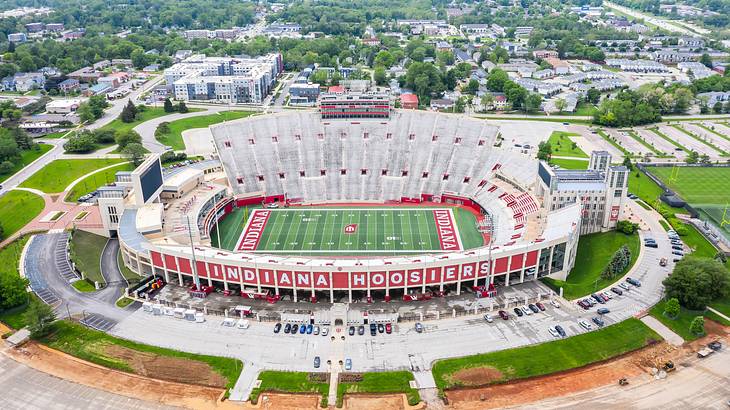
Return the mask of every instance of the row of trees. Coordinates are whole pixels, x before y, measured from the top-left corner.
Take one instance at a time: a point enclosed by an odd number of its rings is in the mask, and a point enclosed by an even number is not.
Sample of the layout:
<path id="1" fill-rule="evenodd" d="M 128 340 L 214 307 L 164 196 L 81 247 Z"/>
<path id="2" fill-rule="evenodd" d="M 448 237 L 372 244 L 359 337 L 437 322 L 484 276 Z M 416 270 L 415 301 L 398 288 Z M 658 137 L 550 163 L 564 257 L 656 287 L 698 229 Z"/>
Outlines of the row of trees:
<path id="1" fill-rule="evenodd" d="M 40 150 L 40 148 L 27 133 L 13 124 L 8 123 L 8 126 L 0 127 L 0 175 L 8 175 L 18 168 L 22 162 L 21 155 L 24 151 L 33 150 Z"/>
<path id="2" fill-rule="evenodd" d="M 624 245 L 618 250 L 614 254 L 610 262 L 604 269 L 601 274 L 601 278 L 606 279 L 611 279 L 624 272 L 628 267 L 631 261 L 631 252 L 628 246 Z"/>
<path id="3" fill-rule="evenodd" d="M 642 87 L 634 91 L 630 90 L 619 91 L 615 98 L 607 98 L 602 101 L 594 115 L 593 123 L 613 127 L 622 127 L 652 123 L 660 121 L 662 114 L 679 114 L 684 113 L 689 109 L 694 97 L 692 91 L 685 87 L 675 87 L 667 90 L 661 85 L 651 85 L 647 87 Z"/>

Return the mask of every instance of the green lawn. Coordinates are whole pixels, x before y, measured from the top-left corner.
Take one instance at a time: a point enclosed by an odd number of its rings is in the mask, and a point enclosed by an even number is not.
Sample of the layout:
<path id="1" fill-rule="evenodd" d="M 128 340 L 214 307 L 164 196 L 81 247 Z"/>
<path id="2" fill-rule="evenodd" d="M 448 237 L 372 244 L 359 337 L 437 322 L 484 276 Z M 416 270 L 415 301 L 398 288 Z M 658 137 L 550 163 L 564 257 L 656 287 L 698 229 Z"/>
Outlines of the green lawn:
<path id="1" fill-rule="evenodd" d="M 115 174 L 119 171 L 130 171 L 134 169 L 134 166 L 130 163 L 125 163 L 88 176 L 80 181 L 71 188 L 66 194 L 65 201 L 70 202 L 78 201 L 78 198 L 95 190 L 102 186 L 115 181 Z"/>
<path id="2" fill-rule="evenodd" d="M 338 383 L 337 402 L 337 407 L 342 407 L 343 395 L 358 393 L 364 394 L 369 393 L 385 394 L 394 393 L 406 393 L 409 405 L 414 406 L 420 402 L 420 395 L 417 389 L 411 388 L 409 382 L 415 378 L 410 371 L 391 371 L 389 372 L 371 372 L 362 374 L 363 380 L 359 382 Z"/>
<path id="3" fill-rule="evenodd" d="M 117 307 L 124 308 L 133 303 L 134 301 L 133 299 L 125 297 L 123 297 L 118 300 L 115 303 Z"/>
<path id="4" fill-rule="evenodd" d="M 0 173 L 0 182 L 4 181 L 19 171 L 26 166 L 33 162 L 41 156 L 51 150 L 53 146 L 49 144 L 38 144 L 36 149 L 25 150 L 21 152 L 20 161 L 16 162 L 12 168 L 9 173 Z"/>
<path id="5" fill-rule="evenodd" d="M 631 252 L 631 263 L 624 273 L 635 263 L 639 253 L 640 243 L 637 233 L 630 236 L 616 231 L 610 231 L 581 236 L 578 244 L 575 265 L 568 276 L 567 281 L 561 281 L 550 278 L 545 278 L 541 280 L 557 292 L 559 288 L 563 287 L 565 298 L 571 300 L 590 294 L 607 286 L 620 279 L 623 273 L 616 275 L 614 279 L 607 280 L 600 277 L 601 273 L 610 261 L 614 253 L 624 245 L 628 246 Z"/>
<path id="6" fill-rule="evenodd" d="M 91 283 L 87 280 L 77 280 L 72 283 L 72 286 L 77 290 L 84 293 L 88 292 L 92 292 L 96 291 L 94 284 Z"/>
<path id="7" fill-rule="evenodd" d="M 96 281 L 103 285 L 106 282 L 101 272 L 100 263 L 101 255 L 108 239 L 102 236 L 96 235 L 85 231 L 77 230 L 73 232 L 70 247 L 72 261 L 76 264 L 77 269 L 84 273 L 86 278 L 93 283 Z"/>
<path id="8" fill-rule="evenodd" d="M 583 366 L 638 349 L 653 341 L 660 341 L 662 338 L 636 318 L 631 318 L 622 322 L 591 332 L 546 343 L 476 355 L 436 361 L 432 367 L 432 371 L 437 387 L 441 390 L 458 387 L 464 385 L 453 375 L 460 370 L 478 367 L 494 368 L 502 373 L 502 378 L 491 382 L 501 382 L 543 375 Z"/>
<path id="9" fill-rule="evenodd" d="M 7 238 L 19 230 L 41 213 L 45 206 L 43 198 L 31 192 L 19 190 L 11 190 L 0 198 L 0 225 L 3 229 L 3 237 Z"/>
<path id="10" fill-rule="evenodd" d="M 595 106 L 590 103 L 586 102 L 580 102 L 577 106 L 574 112 L 569 112 L 557 113 L 557 115 L 576 116 L 593 116 L 597 109 Z"/>
<path id="11" fill-rule="evenodd" d="M 62 159 L 53 161 L 38 171 L 20 185 L 21 187 L 34 188 L 47 193 L 58 193 L 63 191 L 73 181 L 89 173 L 104 167 L 122 162 L 124 159 Z"/>
<path id="12" fill-rule="evenodd" d="M 227 382 L 227 388 L 232 388 L 239 376 L 243 366 L 241 362 L 236 359 L 187 353 L 138 343 L 114 337 L 105 333 L 89 329 L 82 325 L 66 321 L 59 321 L 54 323 L 50 334 L 40 339 L 42 343 L 71 355 L 94 363 L 103 366 L 127 372 L 133 372 L 130 364 L 120 358 L 105 356 L 104 352 L 106 347 L 115 345 L 136 351 L 149 353 L 158 356 L 172 357 L 207 363 L 211 368 L 225 378 Z"/>
<path id="13" fill-rule="evenodd" d="M 649 167 L 647 170 L 659 178 L 672 189 L 676 191 L 685 201 L 691 204 L 700 206 L 704 204 L 723 205 L 730 200 L 730 167 L 677 167 L 675 172 L 676 179 L 669 183 L 673 168 L 671 167 Z"/>
<path id="14" fill-rule="evenodd" d="M 249 397 L 251 403 L 256 404 L 261 393 L 269 391 L 273 392 L 294 393 L 317 393 L 321 395 L 326 402 L 329 388 L 329 373 L 326 374 L 327 382 L 314 382 L 309 380 L 309 373 L 305 372 L 267 371 L 262 371 L 257 378 L 262 381 L 259 387 L 253 389 Z"/>
<path id="15" fill-rule="evenodd" d="M 47 134 L 41 137 L 41 138 L 46 139 L 57 139 L 62 138 L 71 131 L 74 129 L 66 129 L 68 130 L 64 130 L 52 133 Z"/>
<path id="16" fill-rule="evenodd" d="M 550 164 L 559 166 L 564 169 L 569 169 L 584 170 L 588 168 L 589 162 L 588 160 L 571 159 L 553 158 L 550 160 Z"/>
<path id="17" fill-rule="evenodd" d="M 553 131 L 548 141 L 552 147 L 552 156 L 561 156 L 583 158 L 588 158 L 588 155 L 577 146 L 578 145 L 573 146 L 574 143 L 570 137 L 579 136 L 579 134 L 560 131 Z"/>
<path id="18" fill-rule="evenodd" d="M 18 269 L 20 256 L 25 245 L 31 236 L 26 235 L 14 241 L 1 249 L 0 250 L 0 280 L 5 277 L 17 277 L 19 273 Z M 21 306 L 5 311 L 0 311 L 0 321 L 15 329 L 21 329 L 24 325 L 22 315 L 28 305 Z M 28 293 L 29 297 L 34 297 L 32 293 Z"/>
<path id="19" fill-rule="evenodd" d="M 677 318 L 672 319 L 664 315 L 664 308 L 666 301 L 662 300 L 653 307 L 650 311 L 650 315 L 657 319 L 687 341 L 694 340 L 702 336 L 694 335 L 689 331 L 691 322 L 696 316 L 703 316 L 707 319 L 711 319 L 727 326 L 730 325 L 730 323 L 724 320 L 714 313 L 707 311 L 693 311 L 680 307 L 680 312 Z"/>
<path id="20" fill-rule="evenodd" d="M 162 107 L 146 107 L 145 111 L 138 113 L 137 117 L 134 122 L 126 123 L 117 118 L 101 128 L 105 130 L 110 129 L 117 131 L 127 131 L 132 129 L 143 122 L 166 115 L 173 114 L 171 113 L 166 113 Z M 190 111 L 196 111 L 196 109 L 190 109 Z"/>
<path id="21" fill-rule="evenodd" d="M 182 137 L 182 132 L 189 129 L 204 128 L 225 121 L 229 121 L 249 116 L 255 112 L 239 111 L 227 111 L 210 115 L 193 117 L 176 120 L 169 123 L 170 132 L 155 138 L 162 144 L 172 147 L 173 150 L 180 151 L 186 149 Z"/>

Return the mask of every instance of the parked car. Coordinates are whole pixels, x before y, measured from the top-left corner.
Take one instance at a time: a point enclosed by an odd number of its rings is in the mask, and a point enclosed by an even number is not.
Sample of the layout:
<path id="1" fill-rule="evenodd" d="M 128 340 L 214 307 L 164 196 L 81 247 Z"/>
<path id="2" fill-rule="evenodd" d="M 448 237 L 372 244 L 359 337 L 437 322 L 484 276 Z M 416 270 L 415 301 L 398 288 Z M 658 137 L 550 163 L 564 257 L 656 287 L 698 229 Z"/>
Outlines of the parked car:
<path id="1" fill-rule="evenodd" d="M 349 358 L 348 357 L 345 361 L 345 369 L 346 371 L 350 371 L 352 368 L 352 360 Z"/>
<path id="2" fill-rule="evenodd" d="M 357 331 L 358 329 L 358 335 L 364 335 L 365 331 L 365 329 L 363 325 L 359 325 Z"/>
<path id="3" fill-rule="evenodd" d="M 291 334 L 297 334 L 299 329 L 299 325 L 297 324 L 293 324 L 291 330 Z"/>
<path id="4" fill-rule="evenodd" d="M 289 333 L 292 327 L 291 324 L 287 323 L 284 327 L 284 333 L 287 334 Z"/>
<path id="5" fill-rule="evenodd" d="M 620 288 L 614 287 L 613 286 L 610 290 L 617 295 L 619 295 L 619 296 L 623 294 L 623 292 Z"/>
<path id="6" fill-rule="evenodd" d="M 320 357 L 319 356 L 315 356 L 314 361 L 314 366 L 315 368 L 319 368 L 321 363 Z"/>
<path id="7" fill-rule="evenodd" d="M 509 315 L 504 310 L 500 310 L 498 313 L 500 317 L 504 320 L 509 320 Z"/>
<path id="8" fill-rule="evenodd" d="M 610 313 L 610 310 L 607 308 L 600 308 L 596 310 L 599 315 L 602 315 Z"/>
<path id="9" fill-rule="evenodd" d="M 589 309 L 590 307 L 590 305 L 583 300 L 579 300 L 577 303 L 579 306 L 585 310 Z"/>
<path id="10" fill-rule="evenodd" d="M 556 338 L 559 338 L 560 336 L 560 334 L 554 328 L 550 327 L 549 326 L 548 330 L 551 335 Z"/>
<path id="11" fill-rule="evenodd" d="M 534 313 L 539 313 L 540 310 L 533 304 L 529 304 L 528 306 L 530 310 Z"/>
<path id="12" fill-rule="evenodd" d="M 627 278 L 626 281 L 627 282 L 632 285 L 637 287 L 641 287 L 641 283 L 637 280 L 632 278 Z"/>
<path id="13" fill-rule="evenodd" d="M 719 341 L 714 341 L 712 342 L 711 342 L 707 345 L 709 349 L 714 350 L 712 351 L 717 351 L 721 350 L 722 346 L 722 343 Z"/>
<path id="14" fill-rule="evenodd" d="M 280 332 L 282 326 L 281 323 L 276 323 L 274 327 L 274 333 L 276 334 Z"/>
<path id="15" fill-rule="evenodd" d="M 329 332 L 329 328 L 327 327 L 323 327 L 321 331 L 321 335 L 323 336 L 327 336 Z"/>
<path id="16" fill-rule="evenodd" d="M 631 288 L 627 285 L 629 284 L 623 283 L 623 282 L 618 284 L 619 287 L 625 290 L 629 290 Z"/>
<path id="17" fill-rule="evenodd" d="M 538 309 L 541 311 L 545 311 L 546 309 L 544 305 L 540 302 L 538 302 L 534 304 L 538 307 Z"/>
<path id="18" fill-rule="evenodd" d="M 391 334 L 392 332 L 392 325 L 391 323 L 387 323 L 385 326 L 385 330 L 387 334 Z"/>
<path id="19" fill-rule="evenodd" d="M 658 248 L 658 247 L 657 243 L 653 242 L 655 243 L 650 242 L 648 243 L 645 242 L 645 246 L 647 247 L 654 248 Z"/>
<path id="20" fill-rule="evenodd" d="M 566 337 L 566 335 L 567 335 L 565 331 L 560 325 L 556 325 L 554 329 L 556 330 L 561 337 Z"/>
<path id="21" fill-rule="evenodd" d="M 371 336 L 376 336 L 377 334 L 377 325 L 373 323 L 371 323 L 370 326 L 370 330 Z"/>
<path id="22" fill-rule="evenodd" d="M 595 323 L 598 327 L 602 327 L 606 324 L 605 323 L 601 318 L 597 317 L 593 317 L 592 319 L 593 323 Z"/>
<path id="23" fill-rule="evenodd" d="M 672 254 L 675 255 L 680 256 L 684 256 L 684 253 L 681 251 L 676 250 L 672 251 Z"/>
<path id="24" fill-rule="evenodd" d="M 550 304 L 556 308 L 560 308 L 560 306 L 559 302 L 554 299 L 551 299 L 550 302 Z"/>
<path id="25" fill-rule="evenodd" d="M 307 326 L 303 324 L 299 326 L 299 333 L 301 334 L 305 334 L 307 330 Z"/>
<path id="26" fill-rule="evenodd" d="M 601 293 L 601 296 L 608 301 L 612 299 L 613 297 L 609 292 L 605 291 Z"/>
<path id="27" fill-rule="evenodd" d="M 520 308 L 515 307 L 513 310 L 515 314 L 519 317 L 522 317 L 524 314 Z"/>
<path id="28" fill-rule="evenodd" d="M 350 336 L 351 336 L 355 335 L 355 331 L 356 331 L 354 326 L 350 326 L 348 332 Z"/>
<path id="29" fill-rule="evenodd" d="M 320 331 L 320 327 L 318 326 L 314 326 L 313 333 L 315 335 L 319 335 Z"/>
<path id="30" fill-rule="evenodd" d="M 422 333 L 423 331 L 423 325 L 419 322 L 418 321 L 415 325 L 415 329 L 417 333 Z"/>
<path id="31" fill-rule="evenodd" d="M 577 323 L 582 327 L 587 330 L 591 330 L 592 328 L 592 326 L 587 322 L 584 320 L 582 320 Z"/>
<path id="32" fill-rule="evenodd" d="M 492 317 L 488 314 L 485 314 L 484 316 L 484 320 L 489 323 L 492 323 L 493 321 Z"/>
<path id="33" fill-rule="evenodd" d="M 314 325 L 310 324 L 308 325 L 307 325 L 306 329 L 306 333 L 308 334 L 312 334 L 313 332 L 313 326 Z"/>
<path id="34" fill-rule="evenodd" d="M 379 324 L 377 325 L 378 331 L 379 333 L 383 333 L 385 330 L 384 326 L 383 324 Z"/>

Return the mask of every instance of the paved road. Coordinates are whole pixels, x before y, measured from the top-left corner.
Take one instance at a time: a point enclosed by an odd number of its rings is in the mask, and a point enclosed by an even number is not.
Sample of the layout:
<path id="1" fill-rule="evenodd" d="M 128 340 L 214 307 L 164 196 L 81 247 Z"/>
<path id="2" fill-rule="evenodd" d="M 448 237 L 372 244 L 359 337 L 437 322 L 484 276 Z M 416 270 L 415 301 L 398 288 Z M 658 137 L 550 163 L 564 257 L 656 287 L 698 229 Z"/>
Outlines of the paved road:
<path id="1" fill-rule="evenodd" d="M 2 183 L 2 188 L 0 188 L 0 195 L 2 195 L 21 184 L 32 175 L 50 162 L 60 157 L 64 153 L 63 146 L 65 140 L 58 139 L 54 140 L 48 140 L 48 144 L 54 147 L 35 161 L 22 169 Z"/>
<path id="2" fill-rule="evenodd" d="M 630 380 L 630 385 L 625 387 L 613 386 L 602 387 L 573 395 L 546 400 L 518 407 L 522 409 L 602 408 L 613 409 L 727 409 L 730 396 L 730 350 L 726 349 L 705 359 L 691 359 L 684 363 L 678 364 L 678 370 L 672 373 L 664 380 L 655 380 L 647 376 Z"/>
<path id="3" fill-rule="evenodd" d="M 0 408 L 7 410 L 94 409 L 94 410 L 109 409 L 165 409 L 173 407 L 162 406 L 156 403 L 142 401 L 96 389 L 61 379 L 36 370 L 19 363 L 0 353 L 0 385 L 2 389 L 0 396 Z"/>
<path id="4" fill-rule="evenodd" d="M 106 281 L 107 285 L 103 292 L 99 292 L 98 297 L 104 300 L 107 304 L 114 305 L 116 301 L 122 294 L 128 283 L 120 271 L 117 260 L 117 255 L 119 251 L 119 243 L 117 238 L 109 239 L 102 253 L 100 262 L 102 275 Z"/>

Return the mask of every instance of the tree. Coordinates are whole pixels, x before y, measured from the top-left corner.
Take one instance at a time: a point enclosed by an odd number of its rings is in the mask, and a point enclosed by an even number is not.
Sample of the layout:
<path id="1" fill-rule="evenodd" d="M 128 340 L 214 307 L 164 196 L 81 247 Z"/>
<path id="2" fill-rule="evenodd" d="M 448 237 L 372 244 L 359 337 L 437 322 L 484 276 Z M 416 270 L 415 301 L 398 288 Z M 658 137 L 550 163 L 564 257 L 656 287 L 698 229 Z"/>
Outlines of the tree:
<path id="1" fill-rule="evenodd" d="M 155 136 L 159 136 L 169 134 L 170 132 L 169 122 L 163 122 L 158 125 L 158 126 L 155 132 Z"/>
<path id="2" fill-rule="evenodd" d="M 535 93 L 529 93 L 524 100 L 524 106 L 525 112 L 531 113 L 539 110 L 542 103 L 542 95 Z"/>
<path id="3" fill-rule="evenodd" d="M 17 275 L 0 275 L 0 311 L 12 308 L 24 304 L 28 299 L 28 295 L 26 289 L 28 285 L 28 280 L 19 276 Z"/>
<path id="4" fill-rule="evenodd" d="M 85 103 L 81 103 L 77 109 L 77 113 L 81 122 L 86 123 L 90 123 L 96 120 L 93 110 L 91 106 L 88 102 L 83 102 Z"/>
<path id="5" fill-rule="evenodd" d="M 484 108 L 486 110 L 494 104 L 495 98 L 493 94 L 488 92 L 481 97 L 481 104 Z"/>
<path id="6" fill-rule="evenodd" d="M 121 150 L 122 154 L 130 161 L 132 162 L 135 167 L 141 164 L 144 160 L 146 149 L 139 143 L 129 143 Z"/>
<path id="7" fill-rule="evenodd" d="M 715 103 L 712 109 L 713 109 L 713 112 L 717 114 L 721 114 L 723 110 L 723 103 L 718 101 L 718 102 Z"/>
<path id="8" fill-rule="evenodd" d="M 63 146 L 65 151 L 71 153 L 84 153 L 92 151 L 97 148 L 96 142 L 96 138 L 92 133 L 88 132 L 78 132 L 69 137 L 67 141 Z"/>
<path id="9" fill-rule="evenodd" d="M 664 315 L 670 318 L 675 319 L 679 314 L 680 310 L 680 306 L 679 302 L 677 298 L 671 298 L 664 304 Z"/>
<path id="10" fill-rule="evenodd" d="M 567 105 L 567 103 L 565 99 L 563 98 L 557 98 L 555 102 L 555 108 L 561 113 L 563 112 Z"/>
<path id="11" fill-rule="evenodd" d="M 713 63 L 711 58 L 709 54 L 705 53 L 703 53 L 700 58 L 699 62 L 709 68 L 711 68 L 713 67 Z"/>
<path id="12" fill-rule="evenodd" d="M 682 259 L 676 264 L 672 274 L 663 281 L 667 296 L 671 298 L 677 298 L 680 304 L 686 308 L 693 310 L 700 310 L 705 308 L 710 301 L 728 295 L 730 291 L 730 273 L 718 260 L 688 256 Z"/>
<path id="13" fill-rule="evenodd" d="M 586 96 L 586 100 L 594 105 L 599 103 L 601 95 L 600 91 L 594 88 L 590 88 L 587 92 Z"/>
<path id="14" fill-rule="evenodd" d="M 385 69 L 383 66 L 377 66 L 374 70 L 373 76 L 375 81 L 377 85 L 382 86 L 383 86 L 387 84 L 387 77 Z"/>
<path id="15" fill-rule="evenodd" d="M 487 80 L 487 88 L 492 91 L 499 92 L 503 92 L 505 83 L 509 81 L 509 78 L 507 73 L 501 69 L 495 68 L 489 74 Z"/>
<path id="16" fill-rule="evenodd" d="M 170 99 L 169 98 L 165 98 L 164 103 L 164 112 L 169 113 L 176 111 Z"/>
<path id="17" fill-rule="evenodd" d="M 551 145 L 548 141 L 543 141 L 538 144 L 538 149 L 537 158 L 544 161 L 549 161 L 551 158 L 552 150 Z"/>
<path id="18" fill-rule="evenodd" d="M 696 316 L 692 321 L 690 325 L 689 331 L 694 335 L 699 336 L 701 336 L 705 334 L 704 322 L 704 318 L 701 316 Z"/>
<path id="19" fill-rule="evenodd" d="M 136 143 L 141 144 L 142 139 L 140 135 L 136 132 L 132 130 L 119 130 L 115 135 L 115 141 L 120 151 L 124 149 L 128 144 Z"/>
<path id="20" fill-rule="evenodd" d="M 375 56 L 374 61 L 374 65 L 380 65 L 389 68 L 396 63 L 395 58 L 390 52 L 386 50 L 382 50 Z"/>
<path id="21" fill-rule="evenodd" d="M 629 156 L 625 156 L 622 163 L 629 171 L 632 171 L 633 169 L 633 165 L 630 157 Z"/>
<path id="22" fill-rule="evenodd" d="M 119 118 L 122 122 L 126 123 L 130 123 L 135 121 L 138 111 L 136 106 L 132 103 L 131 98 L 121 111 Z"/>
<path id="23" fill-rule="evenodd" d="M 686 163 L 689 164 L 693 164 L 697 163 L 699 159 L 699 155 L 697 151 L 692 150 L 692 151 L 689 152 L 685 160 Z"/>
<path id="24" fill-rule="evenodd" d="M 38 337 L 46 334 L 51 324 L 55 319 L 55 314 L 50 306 L 40 302 L 35 301 L 30 303 L 27 310 L 24 312 L 23 317 L 31 334 L 32 337 Z"/>
<path id="25" fill-rule="evenodd" d="M 185 113 L 189 112 L 189 110 L 186 105 L 184 101 L 180 101 L 178 105 L 177 110 L 180 113 Z"/>
<path id="26" fill-rule="evenodd" d="M 475 79 L 471 79 L 464 88 L 464 92 L 471 95 L 476 95 L 477 92 L 479 88 L 479 82 Z"/>

